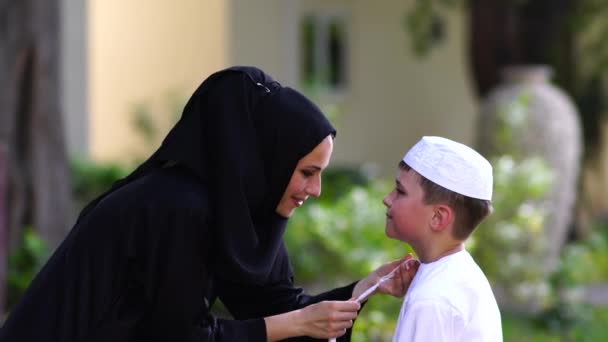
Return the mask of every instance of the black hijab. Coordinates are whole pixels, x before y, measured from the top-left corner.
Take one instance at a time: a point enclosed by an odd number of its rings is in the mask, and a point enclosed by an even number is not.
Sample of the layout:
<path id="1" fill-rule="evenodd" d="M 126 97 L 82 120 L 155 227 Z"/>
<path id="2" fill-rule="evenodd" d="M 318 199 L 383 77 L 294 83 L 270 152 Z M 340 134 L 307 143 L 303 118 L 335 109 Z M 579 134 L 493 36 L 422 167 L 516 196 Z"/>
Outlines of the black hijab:
<path id="1" fill-rule="evenodd" d="M 119 181 L 108 191 L 84 209 L 80 216 L 84 216 L 99 200 L 111 192 L 156 168 L 166 165 L 178 164 L 196 174 L 210 189 L 210 201 L 213 205 L 213 229 L 216 240 L 217 257 L 213 266 L 224 278 L 234 281 L 261 284 L 271 281 L 271 271 L 278 255 L 284 247 L 282 238 L 287 220 L 276 214 L 275 209 L 283 194 L 299 160 L 310 152 L 328 135 L 337 133 L 317 106 L 294 89 L 282 86 L 261 70 L 254 67 L 233 67 L 213 74 L 202 83 L 187 102 L 181 118 L 169 133 L 158 150 L 145 162 L 127 177 Z"/>

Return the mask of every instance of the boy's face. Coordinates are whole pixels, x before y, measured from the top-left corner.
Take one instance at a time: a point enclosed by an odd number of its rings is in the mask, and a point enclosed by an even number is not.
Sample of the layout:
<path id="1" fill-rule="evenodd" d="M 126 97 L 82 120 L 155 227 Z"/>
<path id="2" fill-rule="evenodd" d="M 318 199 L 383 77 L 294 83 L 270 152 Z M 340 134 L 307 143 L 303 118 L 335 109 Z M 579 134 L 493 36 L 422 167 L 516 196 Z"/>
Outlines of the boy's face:
<path id="1" fill-rule="evenodd" d="M 419 183 L 419 175 L 413 170 L 406 171 L 400 168 L 398 172 L 395 184 L 395 188 L 382 200 L 387 207 L 385 232 L 388 237 L 409 243 L 415 243 L 421 240 L 433 215 L 433 207 L 423 202 L 424 193 L 422 188 Z"/>

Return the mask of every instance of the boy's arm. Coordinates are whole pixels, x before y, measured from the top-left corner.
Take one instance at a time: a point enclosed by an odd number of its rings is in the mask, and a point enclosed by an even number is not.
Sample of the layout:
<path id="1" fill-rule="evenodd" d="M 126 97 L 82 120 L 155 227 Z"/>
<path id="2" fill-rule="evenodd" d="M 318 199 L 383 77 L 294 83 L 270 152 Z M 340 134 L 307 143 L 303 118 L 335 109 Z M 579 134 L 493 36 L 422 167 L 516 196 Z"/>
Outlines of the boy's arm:
<path id="1" fill-rule="evenodd" d="M 402 313 L 395 331 L 393 341 L 402 342 L 453 341 L 457 339 L 463 331 L 464 327 L 464 322 L 460 313 L 455 310 L 446 303 L 435 300 L 419 300 L 408 304 L 407 309 Z"/>

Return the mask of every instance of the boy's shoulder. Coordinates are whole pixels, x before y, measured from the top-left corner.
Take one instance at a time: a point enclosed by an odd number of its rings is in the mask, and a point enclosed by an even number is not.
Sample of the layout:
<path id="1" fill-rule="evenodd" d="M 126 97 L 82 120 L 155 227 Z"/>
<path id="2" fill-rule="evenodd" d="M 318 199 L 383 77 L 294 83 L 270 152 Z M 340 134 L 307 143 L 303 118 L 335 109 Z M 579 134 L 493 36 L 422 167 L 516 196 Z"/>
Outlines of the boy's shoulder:
<path id="1" fill-rule="evenodd" d="M 422 264 L 418 271 L 414 282 L 408 291 L 408 303 L 413 303 L 421 301 L 434 301 L 448 305 L 460 311 L 469 307 L 479 300 L 494 300 L 492 290 L 486 277 L 480 268 L 466 251 L 462 251 L 445 257 L 435 262 L 428 264 Z"/>
<path id="2" fill-rule="evenodd" d="M 434 263 L 428 264 L 421 264 L 409 289 L 402 307 L 396 334 L 405 334 L 417 327 L 423 327 L 426 322 L 433 321 L 433 329 L 441 329 L 440 335 L 445 333 L 453 335 L 453 340 L 460 340 L 467 341 L 471 340 L 498 341 L 502 340 L 500 312 L 487 278 L 473 259 L 465 250 L 441 259 Z M 422 329 L 427 332 L 435 330 Z"/>

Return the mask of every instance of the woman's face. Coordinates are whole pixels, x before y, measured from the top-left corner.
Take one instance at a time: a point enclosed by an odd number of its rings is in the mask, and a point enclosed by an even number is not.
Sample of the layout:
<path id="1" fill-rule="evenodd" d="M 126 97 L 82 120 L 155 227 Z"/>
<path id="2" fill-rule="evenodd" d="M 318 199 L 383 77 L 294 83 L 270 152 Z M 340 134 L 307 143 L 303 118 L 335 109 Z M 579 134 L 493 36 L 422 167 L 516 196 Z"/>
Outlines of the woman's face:
<path id="1" fill-rule="evenodd" d="M 286 218 L 291 216 L 296 207 L 300 207 L 309 196 L 318 197 L 321 192 L 321 173 L 326 168 L 329 163 L 333 148 L 333 137 L 329 135 L 307 155 L 300 159 L 296 167 L 288 185 L 276 209 L 276 213 Z"/>

